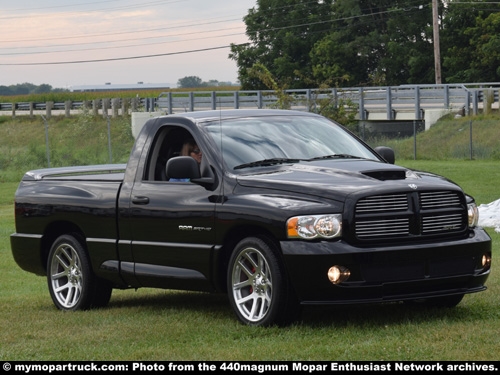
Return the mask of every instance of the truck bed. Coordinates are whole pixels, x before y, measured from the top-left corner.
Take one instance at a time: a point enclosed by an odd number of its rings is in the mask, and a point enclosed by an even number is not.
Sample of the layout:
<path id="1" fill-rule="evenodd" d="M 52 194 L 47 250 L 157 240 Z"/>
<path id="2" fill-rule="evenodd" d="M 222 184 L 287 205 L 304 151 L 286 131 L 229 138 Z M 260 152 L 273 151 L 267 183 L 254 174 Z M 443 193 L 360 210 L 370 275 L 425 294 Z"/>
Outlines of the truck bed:
<path id="1" fill-rule="evenodd" d="M 23 178 L 24 181 L 33 180 L 81 180 L 94 181 L 92 180 L 101 181 L 112 181 L 119 182 L 123 181 L 126 164 L 105 164 L 103 165 L 79 166 L 51 168 L 28 171 Z"/>

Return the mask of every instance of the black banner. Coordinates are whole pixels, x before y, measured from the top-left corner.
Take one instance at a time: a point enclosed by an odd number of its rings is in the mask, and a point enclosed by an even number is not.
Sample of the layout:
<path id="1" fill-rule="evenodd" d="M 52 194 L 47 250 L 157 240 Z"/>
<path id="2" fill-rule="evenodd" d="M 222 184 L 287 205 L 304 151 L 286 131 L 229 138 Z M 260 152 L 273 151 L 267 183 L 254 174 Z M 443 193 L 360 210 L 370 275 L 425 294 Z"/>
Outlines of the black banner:
<path id="1" fill-rule="evenodd" d="M 6 361 L 2 363 L 2 368 L 5 373 L 22 373 L 26 374 L 37 373 L 51 374 L 61 372 L 69 372 L 150 373 L 164 372 L 181 374 L 186 373 L 245 373 L 268 374 L 286 374 L 290 373 L 303 374 L 361 373 L 422 373 L 426 372 L 451 373 L 499 373 L 500 363 L 491 361 L 438 361 L 434 362 L 408 361 L 366 361 L 362 362 L 352 361 L 317 361 L 313 362 L 305 361 L 284 362 L 280 361 L 257 362 L 241 361 L 115 361 L 107 362 L 91 361 L 87 362 L 77 361 L 44 362 L 40 361 L 27 362 L 15 361 Z"/>

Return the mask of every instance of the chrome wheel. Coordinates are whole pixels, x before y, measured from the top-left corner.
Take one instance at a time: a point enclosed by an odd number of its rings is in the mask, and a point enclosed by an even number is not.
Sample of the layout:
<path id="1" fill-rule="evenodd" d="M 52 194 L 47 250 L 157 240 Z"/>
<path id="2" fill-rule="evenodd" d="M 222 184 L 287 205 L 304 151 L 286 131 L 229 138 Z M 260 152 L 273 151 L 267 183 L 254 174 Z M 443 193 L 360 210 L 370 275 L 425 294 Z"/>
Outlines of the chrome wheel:
<path id="1" fill-rule="evenodd" d="M 249 322 L 257 322 L 263 319 L 267 314 L 270 308 L 272 302 L 273 288 L 273 276 L 266 259 L 262 253 L 256 248 L 247 248 L 239 253 L 233 267 L 232 276 L 232 293 L 236 307 L 241 315 Z"/>
<path id="2" fill-rule="evenodd" d="M 67 243 L 62 243 L 53 251 L 50 262 L 49 274 L 50 280 L 50 287 L 57 302 L 62 309 L 72 309 L 77 305 L 81 298 L 84 279 L 80 258 L 74 247 Z"/>
<path id="3" fill-rule="evenodd" d="M 79 234 L 73 233 L 60 236 L 54 242 L 49 253 L 47 264 L 47 278 L 49 291 L 55 305 L 62 310 L 83 310 L 91 308 L 102 307 L 106 306 L 111 297 L 112 289 L 112 285 L 107 281 L 96 277 L 92 270 L 91 264 L 85 246 L 84 248 L 85 241 Z"/>
<path id="4" fill-rule="evenodd" d="M 278 245 L 269 238 L 262 236 L 244 238 L 236 245 L 231 254 L 227 276 L 227 286 L 229 301 L 239 320 L 245 324 L 256 326 L 285 325 L 293 322 L 299 315 L 299 305 L 286 274 Z"/>

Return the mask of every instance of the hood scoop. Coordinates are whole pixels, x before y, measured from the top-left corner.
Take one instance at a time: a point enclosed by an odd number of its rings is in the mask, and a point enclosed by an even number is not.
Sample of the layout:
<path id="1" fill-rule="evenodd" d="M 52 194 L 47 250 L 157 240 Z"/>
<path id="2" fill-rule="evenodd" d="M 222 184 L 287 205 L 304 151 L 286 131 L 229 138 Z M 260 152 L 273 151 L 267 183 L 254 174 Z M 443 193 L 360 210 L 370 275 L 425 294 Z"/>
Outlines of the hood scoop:
<path id="1" fill-rule="evenodd" d="M 368 177 L 382 181 L 393 180 L 402 180 L 406 179 L 406 171 L 404 170 L 372 170 L 368 171 L 363 171 L 360 173 Z"/>

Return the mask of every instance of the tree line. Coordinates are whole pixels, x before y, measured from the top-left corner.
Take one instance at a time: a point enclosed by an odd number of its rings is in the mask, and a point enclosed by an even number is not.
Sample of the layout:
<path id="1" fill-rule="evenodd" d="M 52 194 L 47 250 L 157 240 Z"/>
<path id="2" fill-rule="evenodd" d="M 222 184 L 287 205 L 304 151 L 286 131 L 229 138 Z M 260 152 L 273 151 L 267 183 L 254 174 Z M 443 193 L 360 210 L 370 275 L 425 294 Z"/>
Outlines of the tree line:
<path id="1" fill-rule="evenodd" d="M 23 83 L 21 84 L 11 85 L 7 86 L 3 85 L 0 85 L 0 95 L 5 96 L 25 95 L 34 94 L 39 94 L 55 92 L 67 92 L 67 89 L 57 88 L 53 88 L 51 85 L 47 84 L 36 85 L 31 83 Z"/>
<path id="2" fill-rule="evenodd" d="M 213 79 L 207 81 L 203 81 L 200 77 L 196 76 L 185 76 L 185 77 L 178 79 L 177 86 L 179 88 L 194 88 L 209 87 L 226 86 L 230 86 L 233 84 L 230 82 L 223 82 Z"/>
<path id="3" fill-rule="evenodd" d="M 432 1 L 407 0 L 257 0 L 255 5 L 244 18 L 249 43 L 231 46 L 229 58 L 236 61 L 241 88 L 245 90 L 270 88 L 263 78 L 262 71 L 268 72 L 274 83 L 283 88 L 343 87 L 415 84 L 435 84 Z M 439 30 L 442 83 L 500 82 L 500 3 L 480 0 L 438 0 Z"/>
<path id="4" fill-rule="evenodd" d="M 63 92 L 69 92 L 69 89 L 57 88 L 53 88 L 51 85 L 47 84 L 36 85 L 31 83 L 23 83 L 19 84 L 6 86 L 4 85 L 0 85 L 0 96 L 11 96 L 22 95 L 39 94 Z M 215 80 L 204 81 L 197 76 L 187 76 L 179 79 L 177 84 L 179 88 L 191 88 L 208 87 L 227 86 L 231 86 L 232 82 L 223 82 Z"/>

